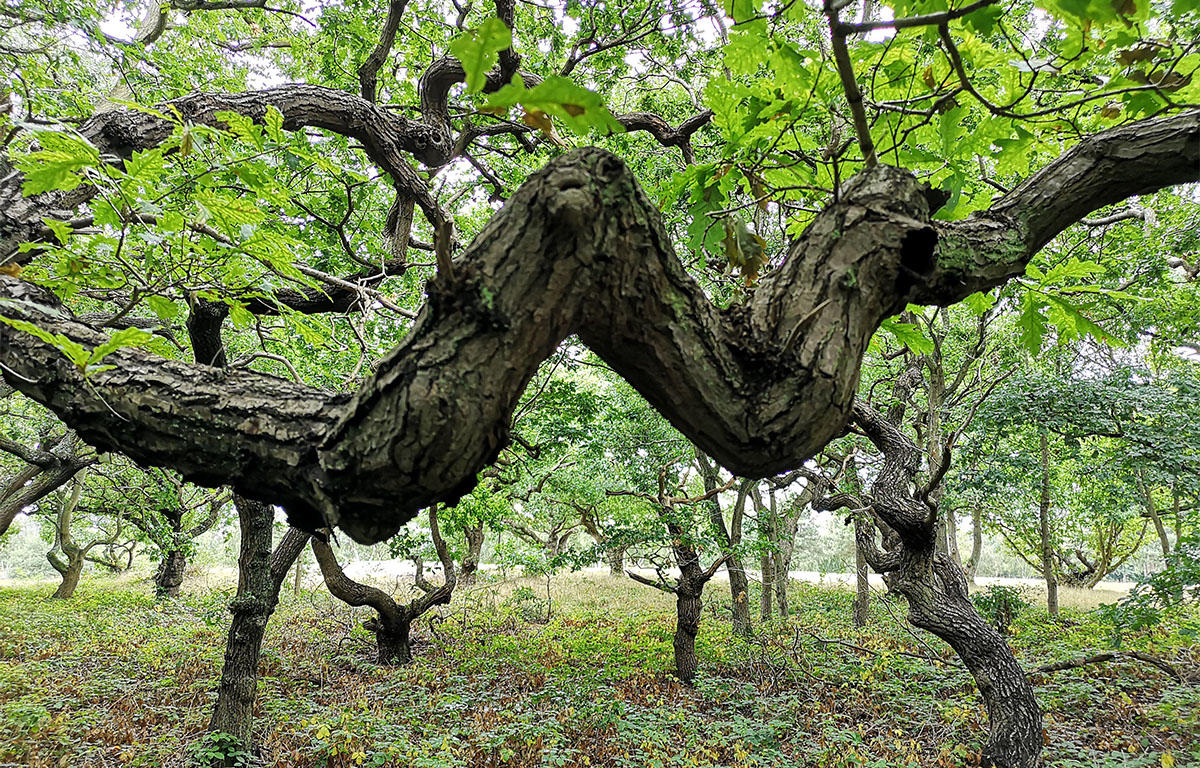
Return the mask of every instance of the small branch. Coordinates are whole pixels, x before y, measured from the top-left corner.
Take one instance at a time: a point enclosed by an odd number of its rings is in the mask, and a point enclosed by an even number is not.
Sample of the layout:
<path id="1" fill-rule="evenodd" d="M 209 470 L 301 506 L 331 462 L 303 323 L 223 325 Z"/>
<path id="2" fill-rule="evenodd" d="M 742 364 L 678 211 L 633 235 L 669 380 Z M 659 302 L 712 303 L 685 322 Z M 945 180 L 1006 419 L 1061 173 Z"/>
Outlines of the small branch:
<path id="1" fill-rule="evenodd" d="M 864 165 L 869 168 L 877 165 L 877 158 L 866 115 L 861 91 L 856 81 L 853 67 L 846 43 L 846 34 L 841 23 L 838 19 L 838 12 L 834 4 L 826 0 L 825 9 L 829 22 L 833 55 L 852 116 L 859 146 L 863 156 Z"/>
<path id="2" fill-rule="evenodd" d="M 1157 668 L 1179 682 L 1186 682 L 1185 677 L 1176 666 L 1163 659 L 1144 652 L 1136 651 L 1113 651 L 1099 653 L 1078 659 L 1057 662 L 1040 666 L 1028 671 L 1029 675 L 1060 671 L 1078 668 L 1098 663 L 1103 663 L 1111 661 L 1136 660 L 1144 662 Z"/>
<path id="3" fill-rule="evenodd" d="M 642 576 L 628 569 L 625 574 L 632 579 L 647 586 L 669 593 L 674 594 L 676 591 L 675 587 L 659 581 L 655 581 Z"/>
<path id="4" fill-rule="evenodd" d="M 880 652 L 842 640 L 822 638 L 814 633 L 805 631 L 805 633 L 820 644 L 832 644 L 837 645 L 878 657 L 882 655 Z M 965 669 L 961 664 L 941 657 L 900 650 L 892 650 L 891 653 L 907 656 L 937 663 L 957 669 Z"/>
<path id="5" fill-rule="evenodd" d="M 979 9 L 995 4 L 999 0 L 978 0 L 961 8 L 943 12 L 919 15 L 889 20 L 880 20 L 857 23 L 841 23 L 838 28 L 844 35 L 855 34 L 862 34 L 872 31 L 883 29 L 899 29 L 946 24 L 950 21 L 963 17 Z"/>

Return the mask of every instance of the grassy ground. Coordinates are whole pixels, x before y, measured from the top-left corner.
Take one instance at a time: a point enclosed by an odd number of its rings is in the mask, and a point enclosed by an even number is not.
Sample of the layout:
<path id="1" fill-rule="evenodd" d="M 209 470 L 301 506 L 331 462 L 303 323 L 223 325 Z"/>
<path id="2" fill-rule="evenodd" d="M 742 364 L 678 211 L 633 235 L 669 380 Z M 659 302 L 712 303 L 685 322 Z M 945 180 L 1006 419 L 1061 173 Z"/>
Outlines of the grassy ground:
<path id="1" fill-rule="evenodd" d="M 333 603 L 321 592 L 288 593 L 268 632 L 260 692 L 259 730 L 265 762 L 282 766 L 411 766 L 426 767 L 627 766 L 631 768 L 678 766 L 967 766 L 976 765 L 985 721 L 970 678 L 955 668 L 899 652 L 951 657 L 939 642 L 904 628 L 901 607 L 875 600 L 872 628 L 858 632 L 849 623 L 851 594 L 839 589 L 794 585 L 794 617 L 761 630 L 755 643 L 731 639 L 722 614 L 729 598 L 723 584 L 711 589 L 699 643 L 702 674 L 694 689 L 679 685 L 670 677 L 673 607 L 669 597 L 619 578 L 575 575 L 552 580 L 548 623 L 546 582 L 534 580 L 480 586 L 458 597 L 442 617 L 418 626 L 415 664 L 398 670 L 371 664 L 371 639 L 358 625 L 367 614 Z M 89 582 L 72 602 L 45 601 L 46 584 L 0 589 L 0 766 L 183 766 L 203 734 L 219 669 L 229 593 L 215 589 L 159 604 L 138 584 Z M 1035 678 L 1046 716 L 1048 765 L 1060 768 L 1200 765 L 1200 689 L 1175 683 L 1148 665 L 1108 664 Z M 1023 663 L 1030 667 L 1107 647 L 1107 632 L 1094 615 L 1070 609 L 1059 624 L 1032 607 L 1019 616 L 1012 641 Z M 1194 663 L 1200 659 L 1192 634 L 1200 617 L 1194 616 L 1127 643 Z"/>

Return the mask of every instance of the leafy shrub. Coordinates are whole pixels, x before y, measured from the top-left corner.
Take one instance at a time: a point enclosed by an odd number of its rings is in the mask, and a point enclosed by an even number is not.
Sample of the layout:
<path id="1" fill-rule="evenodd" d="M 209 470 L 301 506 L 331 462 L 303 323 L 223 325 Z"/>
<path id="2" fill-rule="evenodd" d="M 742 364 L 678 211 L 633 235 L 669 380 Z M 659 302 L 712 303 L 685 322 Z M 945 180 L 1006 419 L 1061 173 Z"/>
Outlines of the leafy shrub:
<path id="1" fill-rule="evenodd" d="M 1177 545 L 1176 550 L 1169 555 L 1163 570 L 1139 580 L 1128 596 L 1117 603 L 1101 607 L 1098 612 L 1111 628 L 1112 645 L 1119 647 L 1126 632 L 1136 632 L 1158 626 L 1167 614 L 1190 602 L 1195 603 L 1200 597 L 1200 538 L 1183 538 Z"/>
<path id="2" fill-rule="evenodd" d="M 505 606 L 512 608 L 523 620 L 529 623 L 544 623 L 547 618 L 547 600 L 538 596 L 530 587 L 520 586 L 504 602 Z"/>
<path id="3" fill-rule="evenodd" d="M 973 595 L 972 599 L 980 613 L 1002 634 L 1010 634 L 1011 625 L 1026 606 L 1019 589 L 1015 587 L 996 584 L 992 584 L 982 591 Z"/>
<path id="4" fill-rule="evenodd" d="M 250 768 L 253 758 L 240 741 L 233 735 L 221 732 L 207 734 L 193 746 L 188 764 L 198 768 Z"/>

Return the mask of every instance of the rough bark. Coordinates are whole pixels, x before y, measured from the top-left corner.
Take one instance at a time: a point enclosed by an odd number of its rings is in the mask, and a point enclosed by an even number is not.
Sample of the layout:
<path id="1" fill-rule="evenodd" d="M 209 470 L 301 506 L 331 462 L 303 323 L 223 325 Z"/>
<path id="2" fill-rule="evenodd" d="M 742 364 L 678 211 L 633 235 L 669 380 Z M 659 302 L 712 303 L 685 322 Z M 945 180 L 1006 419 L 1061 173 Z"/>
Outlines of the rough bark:
<path id="1" fill-rule="evenodd" d="M 657 213 L 617 157 L 591 148 L 564 154 L 533 175 L 468 248 L 452 276 L 437 277 L 416 325 L 350 402 L 260 374 L 221 372 L 157 359 L 142 351 L 122 350 L 105 359 L 116 368 L 83 376 L 50 346 L 7 326 L 0 328 L 0 355 L 10 384 L 54 410 L 89 442 L 126 453 L 142 463 L 172 466 L 200 484 L 231 483 L 241 491 L 285 505 L 301 526 L 339 525 L 359 541 L 380 541 L 430 503 L 459 498 L 508 440 L 507 420 L 539 362 L 574 332 L 698 446 L 737 474 L 761 478 L 799 465 L 840 432 L 850 414 L 862 354 L 879 321 L 911 303 L 948 304 L 1022 273 L 1025 263 L 1050 237 L 1099 206 L 1200 176 L 1200 110 L 1112 129 L 1085 140 L 983 212 L 960 222 L 931 222 L 924 190 L 909 173 L 880 165 L 857 176 L 796 242 L 784 264 L 762 280 L 744 305 L 725 312 L 713 306 L 674 255 Z M 94 346 L 100 337 L 72 320 L 27 283 L 3 276 L 0 291 L 7 314 Z M 316 93 L 305 85 L 285 112 L 285 122 L 337 129 L 398 119 L 346 101 L 348 93 L 309 103 Z M 161 139 L 163 129 L 121 112 L 99 130 L 114 147 L 131 148 Z M 193 119 L 224 107 L 261 114 L 265 101 L 254 94 L 235 104 L 227 97 L 199 99 L 184 112 Z M 346 106 L 341 117 L 327 118 L 331 103 Z M 376 152 L 381 136 L 364 136 L 364 145 Z M 0 205 L 9 221 L 21 213 Z"/>
<path id="2" fill-rule="evenodd" d="M 854 626 L 861 628 L 869 624 L 870 602 L 870 586 L 868 565 L 862 546 L 858 543 L 860 539 L 866 536 L 874 536 L 873 532 L 869 532 L 863 527 L 869 524 L 861 519 L 856 519 L 854 523 L 855 529 L 855 570 L 856 592 L 852 610 Z"/>
<path id="3" fill-rule="evenodd" d="M 901 430 L 903 409 L 894 409 L 886 416 L 864 401 L 856 401 L 853 407 L 854 423 L 883 455 L 884 461 L 867 494 L 837 494 L 821 501 L 820 508 L 868 507 L 894 535 L 885 530 L 885 550 L 878 547 L 873 533 L 864 526 L 859 529 L 858 543 L 871 567 L 883 574 L 890 588 L 907 598 L 910 622 L 942 638 L 954 649 L 974 678 L 988 711 L 989 739 L 984 751 L 984 764 L 1000 768 L 1036 768 L 1042 746 L 1041 711 L 1026 676 L 1002 637 L 980 616 L 969 599 L 965 573 L 946 553 L 938 552 L 936 540 L 938 508 L 930 502 L 929 488 L 917 485 L 923 451 Z"/>
<path id="4" fill-rule="evenodd" d="M 187 564 L 186 554 L 182 549 L 176 548 L 168 551 L 160 562 L 154 577 L 155 592 L 157 597 L 161 598 L 178 596 L 185 575 Z"/>
<path id="5" fill-rule="evenodd" d="M 613 576 L 620 576 L 624 574 L 625 555 L 626 547 L 614 546 L 605 552 L 605 561 L 609 568 L 609 574 Z"/>
<path id="6" fill-rule="evenodd" d="M 702 606 L 701 595 L 704 584 L 696 585 L 682 580 L 676 588 L 677 624 L 673 641 L 674 656 L 676 675 L 681 681 L 689 684 L 693 682 L 698 668 L 698 662 L 695 650 L 695 642 L 699 629 Z"/>
<path id="7" fill-rule="evenodd" d="M 1043 740 L 1040 708 L 1028 679 L 1002 636 L 978 614 L 968 597 L 965 578 L 960 568 L 944 556 L 934 575 L 934 554 L 910 554 L 899 574 L 897 589 L 907 598 L 910 608 L 909 617 L 913 624 L 932 633 L 947 642 L 956 652 L 974 678 L 988 712 L 989 739 L 984 752 L 985 764 L 1001 768 L 1033 768 L 1038 765 Z M 942 589 L 935 589 L 930 586 L 940 582 Z"/>
<path id="8" fill-rule="evenodd" d="M 208 731 L 228 734 L 247 747 L 253 744 L 253 714 L 257 691 L 258 665 L 265 628 L 278 603 L 279 592 L 287 573 L 307 542 L 309 534 L 290 528 L 273 552 L 271 547 L 274 512 L 269 505 L 235 495 L 234 502 L 238 512 L 240 527 L 239 578 L 237 593 L 229 606 L 232 616 L 217 694 L 217 700 Z"/>
<path id="9" fill-rule="evenodd" d="M 458 579 L 459 585 L 466 586 L 473 584 L 476 580 L 479 568 L 482 548 L 484 541 L 484 526 L 478 525 L 464 527 L 464 534 L 466 547 L 459 571 Z"/>

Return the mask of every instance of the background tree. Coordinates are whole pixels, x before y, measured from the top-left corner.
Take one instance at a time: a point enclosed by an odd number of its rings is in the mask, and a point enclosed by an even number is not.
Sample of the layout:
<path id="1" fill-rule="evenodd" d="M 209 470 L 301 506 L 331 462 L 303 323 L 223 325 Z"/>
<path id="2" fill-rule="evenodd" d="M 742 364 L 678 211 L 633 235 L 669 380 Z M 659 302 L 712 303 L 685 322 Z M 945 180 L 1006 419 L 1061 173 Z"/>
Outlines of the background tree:
<path id="1" fill-rule="evenodd" d="M 440 531 L 438 510 L 431 506 L 429 513 L 430 538 L 442 568 L 442 583 L 435 586 L 426 579 L 423 559 L 418 555 L 414 556 L 415 572 L 415 587 L 422 592 L 408 603 L 400 602 L 381 589 L 355 581 L 346 575 L 329 543 L 315 537 L 311 539 L 311 545 L 325 583 L 331 594 L 352 606 L 371 606 L 377 613 L 362 625 L 376 636 L 377 659 L 380 664 L 408 664 L 412 659 L 410 632 L 412 622 L 436 606 L 450 603 L 458 578 L 455 561 Z"/>

